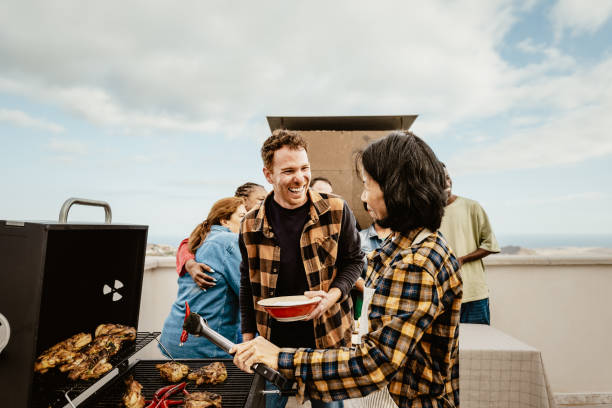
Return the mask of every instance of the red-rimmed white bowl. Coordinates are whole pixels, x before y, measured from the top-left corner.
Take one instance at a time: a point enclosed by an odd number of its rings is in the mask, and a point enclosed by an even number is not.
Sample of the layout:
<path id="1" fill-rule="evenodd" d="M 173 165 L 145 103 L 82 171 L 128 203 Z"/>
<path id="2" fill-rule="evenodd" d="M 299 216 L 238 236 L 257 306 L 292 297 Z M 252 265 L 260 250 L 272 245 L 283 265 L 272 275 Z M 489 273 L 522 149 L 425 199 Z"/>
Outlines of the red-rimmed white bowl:
<path id="1" fill-rule="evenodd" d="M 302 295 L 296 296 L 286 296 L 264 299 L 256 302 L 261 306 L 275 319 L 282 322 L 289 322 L 302 320 L 314 310 L 321 299 L 320 297 L 309 298 Z"/>

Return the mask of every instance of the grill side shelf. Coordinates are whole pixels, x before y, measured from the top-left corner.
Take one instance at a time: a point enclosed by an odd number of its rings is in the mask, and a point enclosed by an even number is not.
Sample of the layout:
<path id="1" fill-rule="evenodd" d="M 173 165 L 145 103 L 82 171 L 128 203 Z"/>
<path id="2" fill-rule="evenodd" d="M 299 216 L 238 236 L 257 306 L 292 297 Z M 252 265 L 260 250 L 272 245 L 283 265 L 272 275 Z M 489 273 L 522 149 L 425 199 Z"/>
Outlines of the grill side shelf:
<path id="1" fill-rule="evenodd" d="M 159 336 L 160 332 L 138 332 L 136 340 L 131 343 L 124 343 L 120 351 L 109 360 L 114 368 L 99 378 L 91 381 L 72 381 L 67 378 L 67 373 L 62 373 L 56 368 L 45 374 L 35 374 L 33 384 L 32 407 L 36 408 L 59 407 L 63 407 L 68 403 L 63 393 L 67 393 L 71 400 L 75 400 L 80 395 L 84 392 L 95 386 L 98 382 L 103 383 L 107 381 L 109 376 L 116 375 L 115 367 L 121 369 L 125 366 L 132 355 L 139 351 Z"/>
<path id="2" fill-rule="evenodd" d="M 80 406 L 85 408 L 102 407 L 117 407 L 122 406 L 122 397 L 126 390 L 125 380 L 131 376 L 143 386 L 142 392 L 146 399 L 150 400 L 158 389 L 172 383 L 161 378 L 156 365 L 165 363 L 171 360 L 141 360 L 136 362 L 89 398 Z M 199 359 L 195 360 L 176 360 L 181 363 L 189 366 L 191 371 L 218 361 L 224 364 L 229 375 L 225 382 L 213 385 L 207 384 L 198 385 L 193 381 L 183 379 L 187 384 L 186 390 L 190 392 L 199 391 L 207 391 L 221 395 L 223 408 L 240 408 L 244 407 L 252 385 L 254 375 L 243 372 L 234 365 L 231 359 Z M 179 394 L 177 398 L 183 398 Z"/>

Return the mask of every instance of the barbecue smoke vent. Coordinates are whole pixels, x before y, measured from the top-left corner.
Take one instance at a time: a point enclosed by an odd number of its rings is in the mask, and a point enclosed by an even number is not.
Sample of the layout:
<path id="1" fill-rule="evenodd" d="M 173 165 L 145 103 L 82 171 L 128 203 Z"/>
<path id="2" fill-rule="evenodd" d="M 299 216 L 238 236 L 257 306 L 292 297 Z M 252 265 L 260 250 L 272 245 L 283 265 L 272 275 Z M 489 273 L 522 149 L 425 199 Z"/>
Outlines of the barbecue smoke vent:
<path id="1" fill-rule="evenodd" d="M 116 301 L 120 300 L 123 296 L 117 291 L 124 286 L 122 282 L 118 280 L 114 280 L 114 286 L 112 289 L 109 285 L 105 284 L 102 290 L 104 295 L 108 295 L 112 294 L 112 301 Z"/>

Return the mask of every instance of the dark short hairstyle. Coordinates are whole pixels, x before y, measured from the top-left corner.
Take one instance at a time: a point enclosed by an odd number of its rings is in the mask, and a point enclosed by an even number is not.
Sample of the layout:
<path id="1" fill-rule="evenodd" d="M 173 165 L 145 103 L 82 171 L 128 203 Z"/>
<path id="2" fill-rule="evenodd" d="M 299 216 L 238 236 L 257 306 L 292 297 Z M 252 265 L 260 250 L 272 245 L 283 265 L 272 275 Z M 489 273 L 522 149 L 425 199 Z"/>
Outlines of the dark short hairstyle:
<path id="1" fill-rule="evenodd" d="M 272 164 L 275 151 L 280 149 L 285 146 L 289 146 L 291 149 L 298 150 L 302 148 L 307 151 L 307 142 L 296 132 L 284 129 L 277 129 L 272 134 L 264 143 L 261 149 L 261 154 L 264 165 L 267 169 L 272 169 Z"/>
<path id="2" fill-rule="evenodd" d="M 315 184 L 318 181 L 322 181 L 328 184 L 333 187 L 333 186 L 330 180 L 324 177 L 316 177 L 312 179 L 310 183 L 311 186 Z"/>
<path id="3" fill-rule="evenodd" d="M 377 221 L 380 226 L 390 228 L 395 231 L 406 233 L 416 228 L 425 227 L 433 231 L 439 229 L 446 202 L 446 196 L 444 192 L 445 182 L 443 167 L 430 147 L 421 139 L 409 131 L 395 131 L 383 138 L 372 143 L 362 152 L 357 156 L 358 167 L 366 171 L 368 175 L 380 185 L 387 210 L 387 218 Z"/>
<path id="4" fill-rule="evenodd" d="M 255 190 L 259 188 L 265 189 L 263 186 L 253 182 L 246 182 L 238 187 L 235 192 L 234 196 L 237 197 L 248 198 L 249 195 Z"/>

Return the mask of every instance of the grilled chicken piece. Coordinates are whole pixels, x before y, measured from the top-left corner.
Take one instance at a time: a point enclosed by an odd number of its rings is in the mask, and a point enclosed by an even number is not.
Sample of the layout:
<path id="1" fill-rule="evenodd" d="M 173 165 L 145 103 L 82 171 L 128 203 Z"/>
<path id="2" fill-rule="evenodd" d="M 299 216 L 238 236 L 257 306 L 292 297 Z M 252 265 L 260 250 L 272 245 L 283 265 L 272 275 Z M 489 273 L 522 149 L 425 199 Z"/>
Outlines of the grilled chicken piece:
<path id="1" fill-rule="evenodd" d="M 63 342 L 64 344 L 63 348 L 72 351 L 77 351 L 81 349 L 87 345 L 92 341 L 92 336 L 87 333 L 80 333 L 71 337 Z"/>
<path id="2" fill-rule="evenodd" d="M 45 373 L 51 368 L 68 363 L 71 363 L 73 360 L 79 353 L 60 348 L 56 350 L 46 354 L 41 355 L 36 361 L 34 367 L 35 372 Z"/>
<path id="3" fill-rule="evenodd" d="M 142 385 L 137 381 L 133 379 L 133 376 L 130 376 L 125 382 L 127 387 L 125 395 L 124 393 L 122 400 L 126 408 L 143 408 L 146 404 L 144 396 L 142 394 Z"/>
<path id="4" fill-rule="evenodd" d="M 118 324 L 101 324 L 96 328 L 95 333 L 95 338 L 105 335 L 109 335 L 124 340 L 128 340 L 132 341 L 136 339 L 137 333 L 135 327 L 126 326 Z"/>
<path id="5" fill-rule="evenodd" d="M 111 356 L 117 353 L 121 347 L 123 340 L 120 338 L 109 335 L 103 335 L 95 338 L 88 349 L 86 350 L 86 354 L 90 355 L 94 355 L 98 354 L 102 352 L 108 352 Z"/>
<path id="6" fill-rule="evenodd" d="M 92 338 L 90 334 L 84 333 L 79 333 L 53 346 L 40 355 L 35 362 L 34 369 L 35 372 L 45 373 L 51 368 L 68 363 L 71 363 L 78 355 L 77 351 L 81 349 L 91 342 Z"/>
<path id="7" fill-rule="evenodd" d="M 181 380 L 188 374 L 189 368 L 187 365 L 182 364 L 174 362 L 169 362 L 162 364 L 157 364 L 155 367 L 159 369 L 161 377 L 166 380 L 172 382 L 177 382 Z"/>
<path id="8" fill-rule="evenodd" d="M 220 395 L 205 391 L 201 392 L 193 392 L 185 396 L 185 408 L 210 408 L 214 407 L 218 408 L 222 408 L 222 398 Z"/>
<path id="9" fill-rule="evenodd" d="M 87 380 L 97 378 L 111 370 L 113 366 L 107 360 L 119 351 L 124 340 L 122 338 L 111 335 L 101 335 L 96 337 L 86 349 L 82 351 L 81 355 L 73 357 L 73 363 L 60 367 L 60 371 L 70 371 L 68 378 L 72 380 Z"/>
<path id="10" fill-rule="evenodd" d="M 113 368 L 112 364 L 108 363 L 107 358 L 103 358 L 98 361 L 95 365 L 81 374 L 80 379 L 83 380 L 87 380 L 99 378 L 99 377 L 108 372 Z"/>
<path id="11" fill-rule="evenodd" d="M 196 380 L 196 385 L 207 384 L 218 384 L 224 382 L 227 378 L 227 370 L 222 362 L 215 362 L 210 365 L 204 366 L 188 374 L 188 380 Z"/>
<path id="12" fill-rule="evenodd" d="M 107 351 L 102 351 L 98 354 L 90 355 L 77 366 L 71 370 L 68 376 L 70 380 L 78 380 L 76 379 L 87 380 L 97 378 L 109 371 L 113 368 L 109 362 L 108 364 L 109 352 Z"/>
<path id="13" fill-rule="evenodd" d="M 77 352 L 79 353 L 75 353 L 75 355 L 70 362 L 67 362 L 66 364 L 59 366 L 59 370 L 62 372 L 70 371 L 77 367 L 80 364 L 85 360 L 86 360 L 88 356 L 85 353 L 81 352 Z"/>

